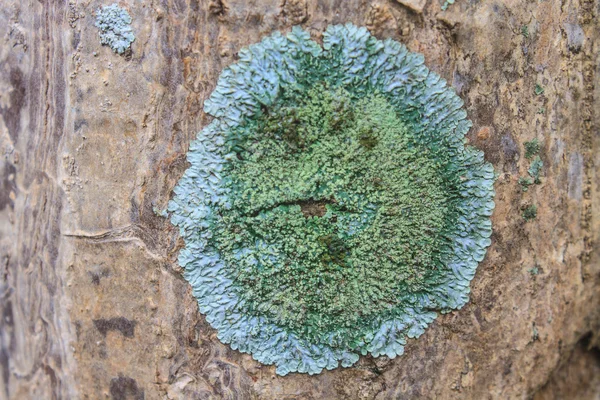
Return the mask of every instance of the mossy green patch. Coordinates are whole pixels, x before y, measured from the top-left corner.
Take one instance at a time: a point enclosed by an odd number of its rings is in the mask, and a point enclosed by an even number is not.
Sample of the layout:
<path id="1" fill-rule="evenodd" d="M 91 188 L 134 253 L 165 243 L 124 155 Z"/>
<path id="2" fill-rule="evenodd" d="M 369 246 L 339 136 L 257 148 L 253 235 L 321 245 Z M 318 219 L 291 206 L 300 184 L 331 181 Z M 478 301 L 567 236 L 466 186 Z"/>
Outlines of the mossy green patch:
<path id="1" fill-rule="evenodd" d="M 523 192 L 527 192 L 529 188 L 533 183 L 534 182 L 530 179 L 525 177 L 520 177 L 518 181 L 519 185 L 521 185 L 521 188 Z"/>
<path id="2" fill-rule="evenodd" d="M 451 251 L 448 238 L 455 230 L 459 177 L 443 151 L 429 149 L 418 143 L 383 95 L 377 93 L 360 98 L 345 90 L 319 84 L 301 96 L 281 94 L 287 100 L 233 130 L 227 142 L 227 151 L 236 152 L 224 168 L 231 205 L 213 221 L 213 235 L 209 244 L 214 245 L 235 274 L 247 308 L 264 314 L 279 324 L 307 336 L 322 335 L 335 330 L 345 330 L 348 336 L 359 324 L 370 325 L 373 316 L 396 311 L 406 298 L 426 290 L 429 284 L 440 281 L 443 274 L 443 253 Z M 325 203 L 326 214 L 305 218 L 300 205 L 308 201 Z M 267 249 L 270 257 L 266 258 L 260 254 Z"/>
<path id="3" fill-rule="evenodd" d="M 542 172 L 543 164 L 543 162 L 539 156 L 536 156 L 532 162 L 528 170 L 529 175 L 534 179 L 534 183 L 536 184 L 540 184 L 541 182 L 540 176 Z"/>
<path id="4" fill-rule="evenodd" d="M 537 138 L 535 138 L 531 141 L 524 142 L 524 146 L 526 151 L 524 156 L 528 159 L 532 158 L 539 153 L 541 147 L 540 143 Z"/>
<path id="5" fill-rule="evenodd" d="M 533 205 L 527 206 L 524 210 L 522 215 L 526 222 L 534 219 L 537 217 L 537 206 Z"/>

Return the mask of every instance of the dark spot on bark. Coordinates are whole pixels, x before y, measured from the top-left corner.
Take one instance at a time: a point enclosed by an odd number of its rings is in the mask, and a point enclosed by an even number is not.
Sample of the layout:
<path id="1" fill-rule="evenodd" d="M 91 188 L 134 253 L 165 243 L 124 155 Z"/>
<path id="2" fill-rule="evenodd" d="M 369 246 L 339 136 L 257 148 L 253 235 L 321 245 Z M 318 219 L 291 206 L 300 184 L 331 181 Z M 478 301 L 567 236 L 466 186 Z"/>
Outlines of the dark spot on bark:
<path id="1" fill-rule="evenodd" d="M 9 380 L 10 376 L 9 361 L 9 356 L 7 351 L 4 347 L 0 347 L 0 364 L 2 371 L 2 378 L 3 380 L 6 398 L 8 398 L 9 392 Z"/>
<path id="2" fill-rule="evenodd" d="M 64 78 L 63 68 L 56 68 L 56 77 L 52 81 L 52 85 L 54 93 L 54 105 L 51 109 L 52 117 L 51 130 L 54 141 L 51 145 L 58 147 L 58 143 L 60 139 L 65 132 L 65 110 L 67 109 L 66 104 L 66 94 L 65 96 L 67 82 Z M 62 52 L 56 52 L 56 65 L 62 65 L 64 58 Z"/>
<path id="3" fill-rule="evenodd" d="M 509 375 L 512 371 L 512 361 L 507 361 L 504 367 L 503 374 L 505 377 Z"/>
<path id="4" fill-rule="evenodd" d="M 140 221 L 140 213 L 139 206 L 134 198 L 131 198 L 130 201 L 131 208 L 130 211 L 130 218 L 133 223 L 139 223 Z"/>
<path id="5" fill-rule="evenodd" d="M 80 130 L 83 126 L 88 126 L 87 120 L 82 118 L 78 118 L 80 119 L 76 119 L 74 123 L 74 132 L 76 132 Z"/>
<path id="6" fill-rule="evenodd" d="M 12 306 L 12 302 L 9 300 L 5 302 L 5 305 L 2 314 L 2 325 L 5 327 L 13 327 L 14 323 L 14 320 Z"/>
<path id="7" fill-rule="evenodd" d="M 121 56 L 127 61 L 131 61 L 132 57 L 132 51 L 131 47 L 130 47 L 126 49 Z"/>
<path id="8" fill-rule="evenodd" d="M 14 327 L 14 321 L 12 305 L 12 301 L 8 300 L 3 303 L 0 302 L 0 308 L 2 309 L 0 325 L 0 365 L 2 372 L 2 378 L 4 385 L 6 396 L 8 399 L 8 393 L 10 374 L 10 370 L 9 366 L 10 362 L 10 354 L 14 352 L 15 340 L 14 329 L 8 329 Z M 7 349 L 6 344 L 10 344 Z"/>
<path id="9" fill-rule="evenodd" d="M 44 364 L 43 367 L 44 372 L 50 379 L 51 387 L 54 394 L 53 398 L 59 398 L 58 395 L 59 395 L 58 390 L 58 380 L 55 372 L 54 369 L 49 366 L 50 365 Z"/>
<path id="10" fill-rule="evenodd" d="M 469 75 L 464 75 L 455 70 L 453 74 L 452 85 L 456 91 L 459 95 L 467 93 L 469 90 L 471 81 Z"/>
<path id="11" fill-rule="evenodd" d="M 76 50 L 78 45 L 79 45 L 81 37 L 81 34 L 79 30 L 73 30 L 72 44 L 72 48 Z"/>
<path id="12" fill-rule="evenodd" d="M 75 327 L 76 335 L 78 342 L 80 339 L 82 329 L 82 325 L 80 321 L 75 321 L 74 325 Z"/>
<path id="13" fill-rule="evenodd" d="M 482 97 L 476 99 L 474 103 L 475 116 L 473 118 L 476 123 L 481 126 L 490 126 L 494 124 L 494 115 L 497 109 L 497 105 L 496 101 L 492 97 L 492 101 Z"/>
<path id="14" fill-rule="evenodd" d="M 59 249 L 61 238 L 60 222 L 62 211 L 62 200 L 63 192 L 58 192 L 58 198 L 48 199 L 48 202 L 52 201 L 56 202 L 54 208 L 51 210 L 53 214 L 50 218 L 50 224 L 49 229 L 50 236 L 48 240 L 48 253 L 50 265 L 55 268 L 59 253 Z M 48 287 L 52 294 L 54 294 L 56 289 L 56 283 L 53 288 Z M 45 209 L 41 213 L 47 213 Z"/>
<path id="15" fill-rule="evenodd" d="M 137 382 L 133 379 L 119 374 L 119 376 L 115 378 L 111 379 L 110 386 L 110 395 L 113 400 L 141 400 L 145 399 L 144 392 L 142 389 L 138 387 Z"/>
<path id="16" fill-rule="evenodd" d="M 99 275 L 94 273 L 90 273 L 91 277 L 91 280 L 92 284 L 97 285 L 99 285 L 100 281 L 100 279 Z"/>
<path id="17" fill-rule="evenodd" d="M 495 165 L 496 170 L 501 170 L 505 172 L 518 173 L 517 159 L 519 154 L 519 148 L 512 135 L 508 132 L 502 135 L 493 132 L 485 139 L 477 136 L 477 131 L 473 130 L 468 135 L 469 143 L 484 151 L 485 160 Z"/>
<path id="18" fill-rule="evenodd" d="M 246 19 L 248 24 L 252 26 L 259 26 L 262 24 L 263 20 L 263 15 L 259 13 L 252 13 Z"/>
<path id="19" fill-rule="evenodd" d="M 482 325 L 485 321 L 480 308 L 478 307 L 477 306 L 474 310 L 474 314 L 479 324 Z"/>
<path id="20" fill-rule="evenodd" d="M 117 317 L 109 319 L 101 319 L 93 320 L 95 326 L 102 335 L 106 336 L 109 331 L 119 331 L 124 336 L 130 338 L 135 336 L 134 330 L 137 323 L 138 322 L 127 319 L 123 317 Z"/>
<path id="21" fill-rule="evenodd" d="M 100 345 L 98 350 L 98 354 L 101 359 L 107 359 L 108 355 L 106 347 L 106 344 L 103 340 Z"/>
<path id="22" fill-rule="evenodd" d="M 21 110 L 25 104 L 26 90 L 23 73 L 19 68 L 12 68 L 9 73 L 9 79 L 11 87 L 9 98 L 9 106 L 6 108 L 0 108 L 0 112 L 2 115 L 13 143 L 17 141 L 20 128 L 20 124 Z"/>
<path id="23" fill-rule="evenodd" d="M 574 53 L 579 53 L 585 40 L 585 32 L 579 24 L 575 23 L 565 23 L 564 28 L 566 32 L 567 36 L 567 45 L 569 50 Z"/>
<path id="24" fill-rule="evenodd" d="M 226 6 L 225 5 L 222 0 L 211 0 L 208 8 L 210 13 L 214 15 L 220 16 L 224 14 L 227 10 Z"/>
<path id="25" fill-rule="evenodd" d="M 102 278 L 108 278 L 110 275 L 110 271 L 108 268 L 104 268 L 99 265 L 91 265 L 89 268 L 88 273 L 90 277 L 91 282 L 95 285 L 99 285 Z"/>
<path id="26" fill-rule="evenodd" d="M 504 157 L 504 163 L 505 171 L 508 167 L 512 172 L 518 172 L 517 161 L 517 157 L 519 154 L 519 150 L 517 144 L 511 135 L 508 133 L 503 135 L 501 139 L 502 149 Z"/>
<path id="27" fill-rule="evenodd" d="M 14 207 L 14 202 L 11 198 L 11 191 L 15 197 L 17 193 L 17 189 L 15 181 L 16 171 L 16 167 L 5 161 L 3 170 L 0 176 L 0 212 L 8 206 L 10 206 L 12 210 Z"/>
<path id="28" fill-rule="evenodd" d="M 525 239 L 523 228 L 516 228 L 511 231 L 512 235 L 504 236 L 500 231 L 494 231 L 491 236 L 491 239 L 498 252 L 500 253 L 500 257 L 499 261 L 503 264 L 510 264 L 516 262 L 521 256 L 521 248 Z M 514 204 L 515 209 L 518 209 L 518 205 Z M 516 213 L 519 217 L 520 214 Z"/>
<path id="29" fill-rule="evenodd" d="M 189 6 L 192 11 L 197 12 L 198 12 L 200 8 L 198 0 L 193 0 L 189 2 Z"/>
<path id="30" fill-rule="evenodd" d="M 598 348 L 597 339 L 592 331 L 588 332 L 579 340 L 578 345 L 582 346 L 583 350 L 590 352 L 594 358 L 600 362 L 600 346 Z"/>

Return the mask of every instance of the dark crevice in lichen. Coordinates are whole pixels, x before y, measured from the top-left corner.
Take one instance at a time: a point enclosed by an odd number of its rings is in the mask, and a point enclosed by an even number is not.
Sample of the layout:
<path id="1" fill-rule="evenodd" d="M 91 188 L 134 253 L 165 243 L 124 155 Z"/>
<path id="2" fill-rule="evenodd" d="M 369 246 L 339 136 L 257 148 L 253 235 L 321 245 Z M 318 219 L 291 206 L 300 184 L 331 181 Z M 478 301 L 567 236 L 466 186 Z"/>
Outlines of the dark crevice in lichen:
<path id="1" fill-rule="evenodd" d="M 326 205 L 329 204 L 335 204 L 335 200 L 323 200 L 319 201 L 309 200 L 301 201 L 295 203 L 299 205 L 302 213 L 306 218 L 313 217 L 322 217 L 326 214 L 327 210 Z"/>
<path id="2" fill-rule="evenodd" d="M 262 213 L 268 212 L 274 210 L 275 208 L 282 207 L 299 206 L 301 211 L 305 218 L 316 217 L 323 217 L 327 212 L 327 205 L 332 205 L 337 203 L 334 199 L 324 199 L 320 200 L 308 199 L 306 200 L 300 200 L 279 202 L 271 206 L 255 210 L 248 215 L 250 217 L 255 217 Z"/>

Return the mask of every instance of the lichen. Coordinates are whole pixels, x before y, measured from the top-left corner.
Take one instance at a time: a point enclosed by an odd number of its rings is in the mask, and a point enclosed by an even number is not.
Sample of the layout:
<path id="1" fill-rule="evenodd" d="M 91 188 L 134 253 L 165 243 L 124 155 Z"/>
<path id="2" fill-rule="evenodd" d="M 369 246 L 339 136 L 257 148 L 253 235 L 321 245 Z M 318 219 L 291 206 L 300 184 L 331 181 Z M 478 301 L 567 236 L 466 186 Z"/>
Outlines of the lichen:
<path id="1" fill-rule="evenodd" d="M 524 210 L 522 215 L 525 221 L 529 221 L 535 219 L 537 216 L 537 206 L 535 205 L 531 205 L 527 207 Z"/>
<path id="2" fill-rule="evenodd" d="M 541 174 L 543 166 L 543 162 L 538 154 L 541 148 L 541 145 L 537 138 L 530 141 L 524 142 L 525 152 L 525 159 L 531 160 L 535 156 L 528 169 L 528 173 L 533 179 L 525 177 L 520 177 L 518 182 L 521 186 L 522 192 L 527 192 L 529 188 L 532 184 L 541 184 L 540 174 Z"/>
<path id="3" fill-rule="evenodd" d="M 110 46 L 117 54 L 122 54 L 129 49 L 131 44 L 135 39 L 130 25 L 132 21 L 131 17 L 128 12 L 115 3 L 98 9 L 95 25 L 99 30 L 101 44 Z"/>
<path id="4" fill-rule="evenodd" d="M 534 182 L 530 179 L 526 177 L 520 177 L 518 181 L 518 182 L 521 186 L 521 188 L 523 192 L 527 192 L 529 188 L 533 183 Z"/>
<path id="5" fill-rule="evenodd" d="M 536 184 L 540 184 L 541 182 L 540 176 L 542 171 L 543 166 L 543 162 L 540 157 L 539 155 L 534 158 L 528 170 L 529 175 L 534 179 L 534 183 Z"/>
<path id="6" fill-rule="evenodd" d="M 541 147 L 540 143 L 537 138 L 535 138 L 531 141 L 524 142 L 524 146 L 526 151 L 524 156 L 528 159 L 532 158 L 539 153 Z"/>
<path id="7" fill-rule="evenodd" d="M 532 275 L 538 275 L 539 273 L 539 268 L 536 266 L 532 268 L 527 271 Z"/>
<path id="8" fill-rule="evenodd" d="M 447 10 L 449 6 L 455 3 L 455 0 L 445 0 L 441 8 L 443 11 Z"/>
<path id="9" fill-rule="evenodd" d="M 202 312 L 217 331 L 220 340 L 266 364 L 276 364 L 278 374 L 301 372 L 311 373 L 354 364 L 361 355 L 394 357 L 403 353 L 406 339 L 419 337 L 439 313 L 461 308 L 468 300 L 470 282 L 490 243 L 495 171 L 479 150 L 466 146 L 464 137 L 470 126 L 461 100 L 443 79 L 423 66 L 423 58 L 393 40 L 377 41 L 366 29 L 351 25 L 327 27 L 322 48 L 297 26 L 286 37 L 277 32 L 238 54 L 241 60 L 223 71 L 211 96 L 205 103 L 204 110 L 215 117 L 191 145 L 187 157 L 191 165 L 178 184 L 169 207 L 172 223 L 179 227 L 186 244 L 178 257 Z"/>
<path id="10" fill-rule="evenodd" d="M 536 84 L 534 90 L 535 95 L 539 96 L 543 94 L 544 94 L 545 90 L 540 84 Z"/>

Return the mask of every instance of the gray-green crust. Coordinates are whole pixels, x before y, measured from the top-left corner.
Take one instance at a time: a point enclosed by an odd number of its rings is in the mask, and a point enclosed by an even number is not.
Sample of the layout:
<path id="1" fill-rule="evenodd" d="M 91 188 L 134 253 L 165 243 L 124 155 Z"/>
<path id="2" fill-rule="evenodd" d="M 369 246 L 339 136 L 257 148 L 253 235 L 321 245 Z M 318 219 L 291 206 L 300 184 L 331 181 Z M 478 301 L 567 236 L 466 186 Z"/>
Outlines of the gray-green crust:
<path id="1" fill-rule="evenodd" d="M 132 19 L 128 12 L 116 3 L 98 9 L 95 25 L 99 30 L 101 44 L 110 46 L 117 54 L 122 54 L 130 48 L 131 44 L 135 39 L 131 26 Z"/>
<path id="2" fill-rule="evenodd" d="M 463 102 L 439 75 L 426 69 L 422 55 L 409 52 L 404 46 L 392 40 L 378 41 L 365 29 L 349 24 L 328 27 L 323 37 L 323 48 L 311 40 L 308 33 L 296 26 L 286 37 L 278 32 L 239 52 L 240 60 L 223 71 L 212 95 L 205 103 L 204 111 L 215 117 L 191 145 L 187 157 L 191 165 L 174 190 L 175 195 L 168 208 L 172 223 L 180 228 L 185 244 L 179 255 L 179 261 L 198 301 L 200 311 L 217 331 L 220 340 L 266 364 L 276 364 L 278 374 L 284 375 L 290 372 L 319 373 L 325 368 L 348 367 L 355 363 L 361 354 L 384 355 L 392 358 L 403 353 L 406 339 L 419 337 L 438 314 L 461 308 L 469 299 L 469 284 L 490 243 L 494 188 L 494 171 L 491 164 L 485 162 L 481 151 L 465 145 L 464 137 L 471 125 L 463 108 Z M 452 225 L 443 229 L 447 245 L 434 250 L 443 262 L 437 267 L 434 279 L 398 298 L 391 311 L 370 316 L 354 326 L 310 334 L 314 324 L 305 330 L 293 328 L 275 314 L 262 310 L 255 297 L 248 296 L 238 268 L 253 268 L 253 263 L 231 262 L 236 257 L 268 257 L 272 266 L 287 258 L 269 253 L 278 243 L 258 243 L 253 247 L 235 247 L 244 242 L 228 230 L 227 221 L 286 213 L 291 217 L 299 215 L 299 207 L 277 204 L 277 210 L 263 209 L 254 214 L 244 214 L 243 196 L 233 182 L 240 182 L 240 158 L 235 137 L 256 138 L 261 133 L 257 128 L 271 110 L 279 110 L 288 100 L 286 93 L 303 93 L 324 81 L 330 88 L 341 88 L 357 101 L 376 95 L 383 96 L 404 128 L 397 132 L 409 132 L 411 143 L 435 154 L 443 154 L 444 165 L 450 166 L 457 179 L 451 181 Z M 264 300 L 270 311 L 276 303 L 269 297 L 278 288 L 271 288 Z M 257 196 L 262 187 L 246 193 Z M 329 206 L 326 219 L 336 210 Z M 227 238 L 237 245 L 228 247 Z M 306 272 L 297 279 L 309 278 Z"/>

